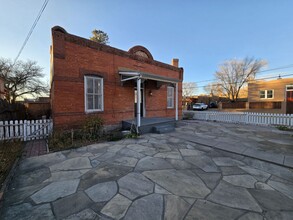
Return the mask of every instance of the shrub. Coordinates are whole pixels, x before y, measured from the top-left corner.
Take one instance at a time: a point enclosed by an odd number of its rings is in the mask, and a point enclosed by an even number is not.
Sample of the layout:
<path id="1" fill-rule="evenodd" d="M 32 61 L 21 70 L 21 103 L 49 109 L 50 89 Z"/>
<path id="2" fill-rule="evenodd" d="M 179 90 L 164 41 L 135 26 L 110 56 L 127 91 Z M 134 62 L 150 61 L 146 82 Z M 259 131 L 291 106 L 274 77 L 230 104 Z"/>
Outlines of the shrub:
<path id="1" fill-rule="evenodd" d="M 87 118 L 83 124 L 80 129 L 62 130 L 57 130 L 53 131 L 53 132 L 49 138 L 49 150 L 52 151 L 58 151 L 73 148 L 79 147 L 93 142 L 98 141 L 101 139 L 103 132 L 103 120 L 99 117 L 95 116 L 91 116 Z"/>
<path id="2" fill-rule="evenodd" d="M 95 116 L 89 116 L 85 121 L 82 130 L 83 135 L 84 139 L 89 140 L 97 140 L 101 137 L 102 133 L 103 125 L 104 123 L 102 118 Z"/>

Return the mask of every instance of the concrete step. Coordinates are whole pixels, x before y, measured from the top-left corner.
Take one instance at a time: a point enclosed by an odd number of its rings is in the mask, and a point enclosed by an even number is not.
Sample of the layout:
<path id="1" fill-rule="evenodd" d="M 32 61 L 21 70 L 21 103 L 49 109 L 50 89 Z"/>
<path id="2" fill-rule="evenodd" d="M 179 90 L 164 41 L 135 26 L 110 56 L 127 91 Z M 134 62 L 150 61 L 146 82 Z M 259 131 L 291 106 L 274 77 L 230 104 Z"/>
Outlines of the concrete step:
<path id="1" fill-rule="evenodd" d="M 152 131 L 153 129 L 153 133 L 161 134 L 170 132 L 175 131 L 175 127 L 174 124 L 164 124 L 166 125 L 161 125 L 153 126 Z"/>

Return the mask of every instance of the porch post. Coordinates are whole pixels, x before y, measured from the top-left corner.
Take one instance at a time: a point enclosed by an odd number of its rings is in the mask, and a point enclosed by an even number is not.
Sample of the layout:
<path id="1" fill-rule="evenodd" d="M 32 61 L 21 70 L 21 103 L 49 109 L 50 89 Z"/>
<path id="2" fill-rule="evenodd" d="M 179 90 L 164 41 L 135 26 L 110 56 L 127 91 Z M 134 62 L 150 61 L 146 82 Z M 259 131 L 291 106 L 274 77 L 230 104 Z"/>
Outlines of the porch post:
<path id="1" fill-rule="evenodd" d="M 140 106 L 141 98 L 141 78 L 137 78 L 137 120 L 136 118 L 137 122 L 137 128 L 140 127 L 141 123 L 141 110 Z"/>
<path id="2" fill-rule="evenodd" d="M 175 87 L 176 95 L 176 99 L 175 97 L 176 101 L 175 104 L 176 102 L 175 113 L 175 118 L 177 122 L 178 120 L 178 83 L 174 84 L 177 85 Z"/>

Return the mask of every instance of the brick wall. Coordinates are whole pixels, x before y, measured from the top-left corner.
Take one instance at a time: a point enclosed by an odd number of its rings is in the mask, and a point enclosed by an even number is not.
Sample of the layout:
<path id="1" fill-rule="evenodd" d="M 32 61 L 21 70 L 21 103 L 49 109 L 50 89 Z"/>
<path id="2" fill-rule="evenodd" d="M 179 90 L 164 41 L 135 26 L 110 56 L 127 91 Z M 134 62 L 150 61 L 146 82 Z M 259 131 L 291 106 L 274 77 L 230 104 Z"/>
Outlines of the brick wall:
<path id="1" fill-rule="evenodd" d="M 151 55 L 148 59 L 132 53 L 134 50 L 127 52 L 69 34 L 65 30 L 58 28 L 52 28 L 51 67 L 52 80 L 51 87 L 51 96 L 52 114 L 55 127 L 69 128 L 79 126 L 84 120 L 86 116 L 94 114 L 102 117 L 107 125 L 120 125 L 122 120 L 132 119 L 134 116 L 134 87 L 137 85 L 133 82 L 127 82 L 122 86 L 120 79 L 119 70 L 127 70 L 143 72 L 154 74 L 180 80 L 178 84 L 178 92 L 179 96 L 178 101 L 179 119 L 182 115 L 181 102 L 183 69 L 166 64 L 153 60 Z M 156 82 L 148 79 L 144 84 L 146 115 L 148 117 L 175 117 L 175 109 L 167 109 L 167 85 L 165 84 L 158 88 Z M 84 75 L 89 74 L 104 77 L 104 111 L 90 114 L 85 113 L 84 88 Z M 148 94 L 152 90 L 152 97 Z M 149 53 L 146 49 L 145 54 Z"/>

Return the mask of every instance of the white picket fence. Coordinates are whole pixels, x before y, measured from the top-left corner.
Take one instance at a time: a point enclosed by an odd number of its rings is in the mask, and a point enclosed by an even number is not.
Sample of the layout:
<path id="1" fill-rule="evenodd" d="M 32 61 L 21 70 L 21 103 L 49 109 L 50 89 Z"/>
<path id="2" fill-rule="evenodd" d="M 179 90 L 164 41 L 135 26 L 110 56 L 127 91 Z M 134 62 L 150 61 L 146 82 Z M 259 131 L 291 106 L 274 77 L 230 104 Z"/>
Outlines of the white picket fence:
<path id="1" fill-rule="evenodd" d="M 27 120 L 21 121 L 23 120 L 9 121 L 0 121 L 0 140 L 20 139 L 24 141 L 39 139 L 43 139 L 47 137 L 52 131 L 53 125 L 53 121 L 50 119 L 45 119 L 41 120 Z"/>
<path id="2" fill-rule="evenodd" d="M 210 111 L 206 111 L 204 112 L 194 112 L 193 119 L 212 121 L 226 122 L 235 123 L 256 124 L 257 125 L 280 125 L 292 127 L 293 125 L 293 114 L 276 114 L 264 113 L 242 112 L 224 112 Z"/>

